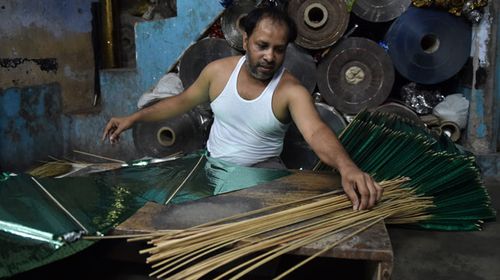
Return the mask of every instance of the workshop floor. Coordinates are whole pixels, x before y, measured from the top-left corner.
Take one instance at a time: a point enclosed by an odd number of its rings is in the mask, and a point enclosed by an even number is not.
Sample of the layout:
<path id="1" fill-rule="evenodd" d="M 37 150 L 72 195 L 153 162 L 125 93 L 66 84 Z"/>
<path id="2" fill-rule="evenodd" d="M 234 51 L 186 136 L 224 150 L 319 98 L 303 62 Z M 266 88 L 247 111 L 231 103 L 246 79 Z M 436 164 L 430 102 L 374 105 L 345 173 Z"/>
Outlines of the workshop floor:
<path id="1" fill-rule="evenodd" d="M 500 222 L 491 222 L 486 224 L 482 232 L 436 232 L 413 230 L 398 228 L 388 228 L 394 251 L 394 261 L 393 280 L 431 279 L 436 280 L 444 279 L 465 280 L 500 280 Z M 35 278 L 56 279 L 63 279 L 70 275 L 75 279 L 139 280 L 154 279 L 146 277 L 151 268 L 144 264 L 144 259 L 136 253 L 141 246 L 135 247 L 129 243 L 125 245 L 122 241 L 105 241 L 97 244 L 87 250 L 69 258 L 19 275 L 13 279 L 31 279 Z M 331 279 L 332 275 L 337 279 L 367 279 L 360 270 L 361 263 L 346 262 L 334 265 L 323 259 L 319 259 L 308 267 L 291 275 L 291 279 L 308 279 L 312 270 L 315 279 Z M 485 179 L 485 184 L 491 196 L 495 209 L 500 212 L 500 176 Z M 270 271 L 264 271 L 260 274 L 245 279 L 272 279 L 265 274 L 274 274 Z M 293 264 L 298 261 L 292 257 L 279 262 L 283 265 Z M 116 254 L 117 248 L 125 249 L 122 253 Z M 115 251 L 111 259 L 108 255 L 109 251 Z M 133 262 L 123 261 L 136 258 Z M 271 266 L 273 271 L 277 266 Z"/>
<path id="2" fill-rule="evenodd" d="M 442 279 L 467 280 L 500 280 L 500 221 L 486 223 L 482 232 L 438 232 L 420 231 L 395 228 L 388 228 L 394 252 L 394 267 L 392 279 L 398 280 L 427 279 L 438 280 Z M 485 184 L 491 197 L 494 208 L 500 213 L 500 176 L 485 178 Z"/>

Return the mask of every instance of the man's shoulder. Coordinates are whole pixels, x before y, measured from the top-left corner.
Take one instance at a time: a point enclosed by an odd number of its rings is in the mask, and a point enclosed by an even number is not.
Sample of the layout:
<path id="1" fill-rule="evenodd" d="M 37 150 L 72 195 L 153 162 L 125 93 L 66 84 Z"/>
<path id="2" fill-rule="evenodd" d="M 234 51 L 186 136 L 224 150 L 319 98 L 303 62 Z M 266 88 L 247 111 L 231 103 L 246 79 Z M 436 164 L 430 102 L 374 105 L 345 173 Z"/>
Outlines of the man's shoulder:
<path id="1" fill-rule="evenodd" d="M 218 71 L 221 70 L 232 70 L 236 65 L 241 57 L 241 55 L 239 56 L 232 56 L 219 59 L 216 60 L 209 63 L 206 68 L 210 70 Z"/>
<path id="2" fill-rule="evenodd" d="M 293 76 L 290 72 L 286 71 L 285 70 L 282 77 L 279 85 L 278 90 L 283 91 L 288 93 L 301 92 L 307 92 L 307 90 L 297 78 Z"/>

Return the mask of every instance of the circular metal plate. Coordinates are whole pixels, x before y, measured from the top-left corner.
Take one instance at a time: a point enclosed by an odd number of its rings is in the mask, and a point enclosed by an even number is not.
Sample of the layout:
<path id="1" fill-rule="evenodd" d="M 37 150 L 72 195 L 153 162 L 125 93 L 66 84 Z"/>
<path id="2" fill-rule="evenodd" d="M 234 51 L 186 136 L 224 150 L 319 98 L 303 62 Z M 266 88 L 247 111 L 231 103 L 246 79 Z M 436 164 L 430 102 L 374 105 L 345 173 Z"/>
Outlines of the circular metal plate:
<path id="1" fill-rule="evenodd" d="M 320 62 L 318 66 L 318 87 L 325 101 L 340 111 L 347 114 L 355 114 L 364 109 L 373 108 L 384 102 L 391 92 L 394 81 L 394 71 L 391 59 L 379 45 L 372 41 L 365 38 L 351 37 L 342 41 L 329 52 Z"/>
<path id="2" fill-rule="evenodd" d="M 230 45 L 234 48 L 240 51 L 244 51 L 243 46 L 243 31 L 239 27 L 239 22 L 241 18 L 245 16 L 253 9 L 257 6 L 258 1 L 254 0 L 237 0 L 228 8 L 224 12 L 221 18 L 221 28 L 225 38 Z"/>
<path id="3" fill-rule="evenodd" d="M 281 157 L 287 168 L 294 169 L 299 169 L 312 170 L 319 161 L 319 159 L 303 138 L 295 124 L 292 124 L 289 128 L 285 136 L 283 149 Z M 323 103 L 315 103 L 316 108 L 322 120 L 338 135 L 340 134 L 342 130 L 346 127 L 346 123 L 341 114 L 336 111 L 333 107 Z"/>
<path id="4" fill-rule="evenodd" d="M 397 102 L 391 101 L 379 106 L 378 107 L 374 109 L 374 111 L 397 115 L 406 119 L 410 121 L 416 125 L 420 127 L 425 127 L 424 123 L 419 117 L 412 109 L 405 105 Z"/>
<path id="5" fill-rule="evenodd" d="M 146 122 L 136 123 L 133 127 L 133 138 L 136 149 L 145 156 L 158 157 L 164 157 L 179 152 L 188 153 L 203 148 L 206 140 L 203 131 L 199 122 L 200 118 L 197 113 L 192 111 L 167 120 L 155 122 Z"/>
<path id="6" fill-rule="evenodd" d="M 311 54 L 302 48 L 292 43 L 288 45 L 286 52 L 285 60 L 283 64 L 285 68 L 301 82 L 307 90 L 311 93 L 313 92 L 316 86 L 316 64 Z"/>
<path id="7" fill-rule="evenodd" d="M 387 22 L 392 20 L 398 17 L 405 11 L 406 11 L 411 4 L 411 0 L 356 0 L 352 10 L 357 16 L 365 20 L 372 22 Z"/>
<path id="8" fill-rule="evenodd" d="M 215 60 L 236 54 L 226 40 L 218 38 L 204 38 L 189 47 L 182 56 L 179 67 L 179 76 L 185 89 L 192 85 L 206 65 Z"/>
<path id="9" fill-rule="evenodd" d="M 344 33 L 347 27 L 349 20 L 349 14 L 344 0 L 291 0 L 288 5 L 288 15 L 293 18 L 297 26 L 298 35 L 295 42 L 302 47 L 309 49 L 320 49 L 328 47 L 334 44 Z"/>
<path id="10" fill-rule="evenodd" d="M 423 84 L 435 84 L 446 80 L 457 74 L 464 65 L 470 55 L 471 41 L 471 25 L 465 19 L 454 16 L 445 11 L 430 9 L 422 9 L 411 7 L 393 22 L 386 35 L 386 40 L 388 47 L 388 52 L 392 59 L 395 67 L 401 75 L 410 80 Z"/>

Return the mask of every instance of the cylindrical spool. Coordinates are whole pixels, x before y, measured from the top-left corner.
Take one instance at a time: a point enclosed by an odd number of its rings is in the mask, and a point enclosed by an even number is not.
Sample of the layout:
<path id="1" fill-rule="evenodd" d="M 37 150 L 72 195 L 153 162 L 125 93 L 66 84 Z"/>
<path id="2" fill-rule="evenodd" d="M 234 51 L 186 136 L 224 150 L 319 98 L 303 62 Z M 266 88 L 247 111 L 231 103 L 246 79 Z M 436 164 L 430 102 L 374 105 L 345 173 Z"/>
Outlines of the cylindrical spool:
<path id="1" fill-rule="evenodd" d="M 388 46 L 388 52 L 391 57 L 395 67 L 402 76 L 412 81 L 423 84 L 434 84 L 442 82 L 457 74 L 464 65 L 470 55 L 472 26 L 465 19 L 454 16 L 444 11 L 433 9 L 423 9 L 411 7 L 393 22 L 386 34 L 385 39 Z"/>
<path id="2" fill-rule="evenodd" d="M 349 14 L 344 0 L 291 0 L 288 5 L 288 13 L 294 20 L 297 26 L 298 35 L 295 42 L 300 46 L 309 49 L 320 49 L 328 47 L 334 44 L 344 33 L 347 27 L 349 19 Z"/>
<path id="3" fill-rule="evenodd" d="M 168 126 L 164 126 L 164 127 L 159 128 L 157 132 L 157 140 L 160 145 L 165 147 L 169 147 L 175 144 L 176 138 L 176 133 L 172 128 Z"/>
<path id="4" fill-rule="evenodd" d="M 403 104 L 394 101 L 390 101 L 381 105 L 374 109 L 374 111 L 392 114 L 399 116 L 405 119 L 410 121 L 414 124 L 420 127 L 425 127 L 425 124 L 413 110 L 407 106 Z"/>
<path id="5" fill-rule="evenodd" d="M 459 127 L 456 123 L 449 121 L 444 121 L 446 122 L 442 122 L 439 126 L 441 133 L 446 135 L 454 142 L 458 141 L 459 140 L 461 136 L 461 132 Z"/>
<path id="6" fill-rule="evenodd" d="M 135 124 L 133 128 L 133 138 L 136 149 L 144 156 L 159 157 L 163 157 L 181 152 L 188 153 L 203 148 L 206 141 L 206 136 L 203 130 L 199 113 L 195 111 L 192 111 L 170 119 L 156 122 L 143 122 Z"/>
<path id="7" fill-rule="evenodd" d="M 258 1 L 254 0 L 236 0 L 232 5 L 225 10 L 221 18 L 221 28 L 225 38 L 230 45 L 234 48 L 240 51 L 243 51 L 243 32 L 240 28 L 240 22 L 241 18 L 245 16 L 253 9 L 257 6 Z"/>
<path id="8" fill-rule="evenodd" d="M 364 109 L 370 108 L 374 108 L 384 102 L 391 92 L 394 81 L 394 71 L 391 59 L 377 43 L 365 38 L 352 37 L 343 40 L 331 49 L 332 50 L 319 62 L 317 74 L 318 87 L 325 101 L 343 113 L 348 114 L 355 114 Z"/>
<path id="9" fill-rule="evenodd" d="M 411 4 L 411 0 L 356 0 L 352 9 L 353 13 L 354 13 L 359 17 L 367 21 L 374 22 L 387 22 L 392 20 L 396 18 L 406 11 Z"/>
<path id="10" fill-rule="evenodd" d="M 319 161 L 319 159 L 314 152 L 303 138 L 295 124 L 292 124 L 288 130 L 285 136 L 283 149 L 281 157 L 287 168 L 294 169 L 312 170 Z M 318 102 L 315 106 L 322 120 L 338 135 L 339 135 L 346 126 L 346 122 L 340 113 L 336 111 L 333 107 L 326 104 Z"/>
<path id="11" fill-rule="evenodd" d="M 292 43 L 288 45 L 286 52 L 285 60 L 283 64 L 286 69 L 299 80 L 304 87 L 311 93 L 313 92 L 316 86 L 316 64 L 311 54 L 302 48 Z"/>

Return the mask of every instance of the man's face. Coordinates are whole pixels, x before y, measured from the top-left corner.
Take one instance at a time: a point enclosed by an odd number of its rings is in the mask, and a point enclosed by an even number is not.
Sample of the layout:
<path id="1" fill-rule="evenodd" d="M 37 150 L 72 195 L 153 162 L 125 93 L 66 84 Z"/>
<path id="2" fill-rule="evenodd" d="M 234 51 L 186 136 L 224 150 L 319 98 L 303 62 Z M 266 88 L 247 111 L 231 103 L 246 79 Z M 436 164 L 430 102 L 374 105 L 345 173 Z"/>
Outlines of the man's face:
<path id="1" fill-rule="evenodd" d="M 268 18 L 264 18 L 259 21 L 250 37 L 244 34 L 243 42 L 243 46 L 246 52 L 247 62 L 246 60 L 247 69 L 254 78 L 265 81 L 273 77 L 274 73 L 280 68 L 284 60 L 287 44 L 287 28 L 285 24 L 279 22 L 275 22 Z"/>

